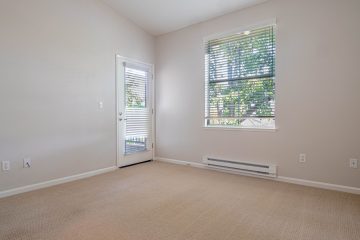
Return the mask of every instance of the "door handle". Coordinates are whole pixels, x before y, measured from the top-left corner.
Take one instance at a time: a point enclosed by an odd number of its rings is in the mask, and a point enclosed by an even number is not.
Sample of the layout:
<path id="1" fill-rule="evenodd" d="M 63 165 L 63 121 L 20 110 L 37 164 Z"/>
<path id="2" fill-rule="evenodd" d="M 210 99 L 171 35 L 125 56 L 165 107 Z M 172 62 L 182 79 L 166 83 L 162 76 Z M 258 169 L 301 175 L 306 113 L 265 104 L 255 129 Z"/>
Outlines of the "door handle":
<path id="1" fill-rule="evenodd" d="M 128 119 L 126 118 L 122 119 L 124 118 L 119 118 L 119 121 L 123 121 L 122 120 L 126 121 Z"/>

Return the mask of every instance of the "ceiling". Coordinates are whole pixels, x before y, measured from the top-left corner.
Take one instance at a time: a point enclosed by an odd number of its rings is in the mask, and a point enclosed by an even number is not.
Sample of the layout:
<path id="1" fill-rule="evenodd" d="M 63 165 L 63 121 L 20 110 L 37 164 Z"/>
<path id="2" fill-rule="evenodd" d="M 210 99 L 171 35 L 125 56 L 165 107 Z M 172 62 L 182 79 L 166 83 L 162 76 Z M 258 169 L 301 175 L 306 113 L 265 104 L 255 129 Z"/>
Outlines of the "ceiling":
<path id="1" fill-rule="evenodd" d="M 126 17 L 141 27 L 149 33 L 156 36 L 177 30 L 187 26 L 217 17 L 247 7 L 263 2 L 268 0 L 103 0 L 122 15 Z"/>

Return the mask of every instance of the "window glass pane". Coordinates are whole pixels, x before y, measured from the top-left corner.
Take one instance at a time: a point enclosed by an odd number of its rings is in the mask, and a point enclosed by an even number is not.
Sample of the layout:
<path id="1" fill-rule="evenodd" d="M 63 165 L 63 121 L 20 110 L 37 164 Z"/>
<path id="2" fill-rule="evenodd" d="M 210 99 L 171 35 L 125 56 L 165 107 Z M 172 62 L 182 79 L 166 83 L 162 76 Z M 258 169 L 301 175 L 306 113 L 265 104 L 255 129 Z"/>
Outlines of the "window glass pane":
<path id="1" fill-rule="evenodd" d="M 209 41 L 206 45 L 206 125 L 211 126 L 231 126 L 238 127 L 271 128 L 275 127 L 275 40 L 273 26 L 251 31 L 235 34 L 222 38 Z"/>
<path id="2" fill-rule="evenodd" d="M 125 80 L 126 80 L 125 84 L 126 90 L 126 107 L 137 108 L 145 108 L 146 106 L 146 88 L 147 72 L 140 70 L 130 68 L 126 68 L 126 73 L 125 71 L 126 76 Z"/>
<path id="3" fill-rule="evenodd" d="M 148 150 L 150 149 L 151 109 L 149 109 L 147 102 L 149 98 L 149 73 L 146 71 L 133 68 L 129 67 L 125 67 L 125 98 L 126 106 L 125 110 L 126 122 L 125 126 L 126 130 L 125 143 L 125 154 L 127 155 Z"/>

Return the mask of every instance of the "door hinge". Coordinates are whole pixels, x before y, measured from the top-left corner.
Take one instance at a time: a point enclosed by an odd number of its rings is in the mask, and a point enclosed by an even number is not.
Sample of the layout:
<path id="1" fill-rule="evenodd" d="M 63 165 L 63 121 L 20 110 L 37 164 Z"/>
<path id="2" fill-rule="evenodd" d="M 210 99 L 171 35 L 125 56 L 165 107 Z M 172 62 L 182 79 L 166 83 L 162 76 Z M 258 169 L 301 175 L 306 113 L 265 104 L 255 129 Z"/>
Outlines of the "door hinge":
<path id="1" fill-rule="evenodd" d="M 154 114 L 154 109 L 152 109 L 152 114 Z"/>
<path id="2" fill-rule="evenodd" d="M 154 148 L 154 144 L 152 142 L 152 148 Z"/>

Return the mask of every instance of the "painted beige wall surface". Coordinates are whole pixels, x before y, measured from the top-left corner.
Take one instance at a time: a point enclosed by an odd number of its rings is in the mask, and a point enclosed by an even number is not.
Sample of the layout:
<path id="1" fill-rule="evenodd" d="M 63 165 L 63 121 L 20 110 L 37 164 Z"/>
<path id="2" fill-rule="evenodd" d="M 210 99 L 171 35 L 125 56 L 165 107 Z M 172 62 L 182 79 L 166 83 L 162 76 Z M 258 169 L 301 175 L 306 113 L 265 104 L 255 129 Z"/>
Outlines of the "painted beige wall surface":
<path id="1" fill-rule="evenodd" d="M 115 53 L 150 63 L 154 63 L 154 38 L 127 20 L 117 15 L 111 8 L 96 0 L 0 0 L 0 161 L 7 160 L 11 161 L 11 172 L 0 172 L 0 191 L 26 185 L 108 167 L 114 166 L 116 161 L 115 82 Z M 22 163 L 24 157 L 32 157 L 32 169 L 22 169 Z M 103 101 L 104 108 L 99 110 L 98 101 Z"/>
<path id="2" fill-rule="evenodd" d="M 360 63 L 360 0 L 339 0 L 270 0 L 268 2 L 209 21 L 158 37 L 156 41 L 156 97 L 157 117 L 156 148 L 157 156 L 167 158 L 196 162 L 201 162 L 202 155 L 215 155 L 233 159 L 278 164 L 279 175 L 290 177 L 356 187 L 360 187 L 360 169 L 349 169 L 349 158 L 360 158 L 360 79 L 359 75 Z M 204 62 L 203 39 L 207 36 L 264 21 L 273 18 L 277 18 L 276 106 L 276 124 L 279 131 L 267 132 L 208 130 L 203 128 L 204 108 Z M 298 163 L 299 153 L 307 153 L 307 164 Z"/>

